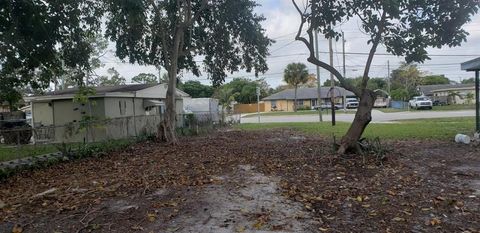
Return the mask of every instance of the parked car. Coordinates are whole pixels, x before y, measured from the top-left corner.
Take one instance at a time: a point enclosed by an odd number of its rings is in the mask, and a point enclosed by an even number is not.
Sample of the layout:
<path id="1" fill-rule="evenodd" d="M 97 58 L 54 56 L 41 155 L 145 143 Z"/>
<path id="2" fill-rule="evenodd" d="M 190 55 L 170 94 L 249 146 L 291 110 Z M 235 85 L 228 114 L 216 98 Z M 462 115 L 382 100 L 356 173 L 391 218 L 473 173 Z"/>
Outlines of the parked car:
<path id="1" fill-rule="evenodd" d="M 351 109 L 358 108 L 359 106 L 359 101 L 355 98 L 346 98 L 346 107 L 347 109 Z"/>
<path id="2" fill-rule="evenodd" d="M 416 96 L 418 97 L 413 97 L 413 99 L 409 101 L 409 106 L 414 109 L 432 109 L 433 105 L 433 104 L 431 100 L 424 96 Z"/>

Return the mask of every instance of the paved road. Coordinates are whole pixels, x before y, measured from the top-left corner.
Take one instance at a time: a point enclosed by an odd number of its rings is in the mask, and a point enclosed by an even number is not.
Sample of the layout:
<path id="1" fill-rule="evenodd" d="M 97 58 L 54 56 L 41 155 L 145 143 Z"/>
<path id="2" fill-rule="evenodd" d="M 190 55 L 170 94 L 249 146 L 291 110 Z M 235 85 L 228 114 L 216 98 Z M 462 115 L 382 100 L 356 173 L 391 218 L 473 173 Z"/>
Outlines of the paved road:
<path id="1" fill-rule="evenodd" d="M 377 110 L 372 110 L 372 123 L 386 123 L 398 120 L 420 119 L 437 118 L 464 117 L 475 116 L 475 110 L 450 111 L 430 111 L 426 110 L 424 111 L 406 112 L 384 113 Z M 319 118 L 318 115 L 312 115 L 295 115 L 273 116 L 261 116 L 260 121 L 262 123 L 287 122 L 318 122 Z M 336 117 L 337 121 L 348 122 L 352 122 L 355 114 L 337 114 Z M 258 117 L 241 117 L 241 123 L 258 123 Z M 330 121 L 331 117 L 330 115 L 324 115 L 323 118 L 326 121 Z"/>

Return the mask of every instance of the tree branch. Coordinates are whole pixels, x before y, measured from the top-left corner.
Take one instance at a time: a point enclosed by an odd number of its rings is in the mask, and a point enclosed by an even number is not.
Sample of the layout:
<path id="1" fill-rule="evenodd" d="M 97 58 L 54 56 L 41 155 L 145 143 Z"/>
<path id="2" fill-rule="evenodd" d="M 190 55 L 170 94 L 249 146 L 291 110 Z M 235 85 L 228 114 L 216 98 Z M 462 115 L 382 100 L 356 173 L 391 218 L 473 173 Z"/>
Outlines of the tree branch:
<path id="1" fill-rule="evenodd" d="M 384 27 L 386 18 L 386 10 L 384 10 L 381 17 L 381 20 L 377 27 L 378 27 L 378 31 L 376 36 L 373 40 L 372 43 L 372 47 L 369 53 L 364 72 L 362 80 L 361 87 L 362 90 L 366 88 L 368 84 L 369 78 L 369 74 L 374 55 L 382 37 L 382 35 L 385 29 Z"/>
<path id="2" fill-rule="evenodd" d="M 356 95 L 360 97 L 361 93 L 359 89 L 347 82 L 346 78 L 342 76 L 338 70 L 326 63 L 319 60 L 315 55 L 314 51 L 315 51 L 313 42 L 314 42 L 313 29 L 311 25 L 307 30 L 309 38 L 308 40 L 300 35 L 307 20 L 304 13 L 300 10 L 295 0 L 291 0 L 300 15 L 301 19 L 301 23 L 295 39 L 304 43 L 307 47 L 309 51 L 309 56 L 307 60 L 314 65 L 319 66 L 333 74 L 339 81 L 344 88 L 352 92 Z"/>

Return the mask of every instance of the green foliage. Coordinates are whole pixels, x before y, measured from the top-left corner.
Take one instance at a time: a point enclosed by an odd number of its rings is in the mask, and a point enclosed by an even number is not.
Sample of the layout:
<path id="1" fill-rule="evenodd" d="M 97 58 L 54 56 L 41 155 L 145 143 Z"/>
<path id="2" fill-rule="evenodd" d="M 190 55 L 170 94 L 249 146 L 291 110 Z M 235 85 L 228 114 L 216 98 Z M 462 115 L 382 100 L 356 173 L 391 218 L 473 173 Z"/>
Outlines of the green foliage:
<path id="1" fill-rule="evenodd" d="M 444 75 L 430 75 L 422 78 L 422 85 L 433 85 L 446 84 L 450 84 L 450 80 Z"/>
<path id="2" fill-rule="evenodd" d="M 411 97 L 407 90 L 403 89 L 394 89 L 396 90 L 392 90 L 390 94 L 392 99 L 394 100 L 401 101 L 408 101 Z"/>
<path id="3" fill-rule="evenodd" d="M 328 87 L 332 86 L 331 85 L 331 79 L 326 79 L 323 84 L 323 86 Z M 336 80 L 334 80 L 334 85 L 337 86 L 341 86 L 340 82 Z"/>
<path id="4" fill-rule="evenodd" d="M 148 0 L 128 1 L 105 0 L 106 9 L 109 13 L 106 19 L 106 33 L 109 38 L 116 42 L 116 55 L 121 59 L 127 59 L 132 63 L 146 64 L 165 67 L 170 72 L 172 66 L 176 65 L 178 69 L 191 71 L 195 75 L 200 75 L 199 65 L 194 58 L 202 55 L 206 73 L 209 73 L 214 85 L 218 86 L 223 82 L 228 72 L 234 72 L 243 67 L 249 72 L 253 71 L 257 74 L 267 70 L 266 57 L 268 53 L 268 46 L 273 42 L 265 36 L 265 31 L 260 24 L 265 18 L 252 12 L 258 4 L 251 0 L 231 0 L 209 1 L 194 0 L 180 1 L 152 1 Z"/>
<path id="5" fill-rule="evenodd" d="M 232 80 L 232 81 L 221 86 L 217 91 L 220 90 L 220 95 L 216 94 L 215 96 L 219 96 L 223 98 L 228 96 L 224 95 L 226 94 L 230 96 L 224 100 L 232 98 L 239 103 L 245 104 L 256 103 L 257 97 L 256 89 L 259 85 L 260 89 L 260 98 L 263 98 L 269 95 L 269 87 L 267 83 L 262 79 L 256 80 L 256 81 L 244 78 L 236 78 Z"/>
<path id="6" fill-rule="evenodd" d="M 9 83 L 12 88 L 28 85 L 34 88 L 47 87 L 51 81 L 62 73 L 63 67 L 76 68 L 83 70 L 91 70 L 89 59 L 94 49 L 89 39 L 101 29 L 101 20 L 103 13 L 101 1 L 92 0 L 72 1 L 63 0 L 57 1 L 41 1 L 37 0 L 27 1 L 5 0 L 0 2 L 0 83 Z"/>
<path id="7" fill-rule="evenodd" d="M 208 98 L 212 97 L 214 93 L 214 89 L 212 86 L 204 85 L 198 81 L 192 81 L 192 80 L 186 82 L 182 84 L 180 88 L 185 92 L 189 94 L 192 98 Z"/>
<path id="8" fill-rule="evenodd" d="M 355 17 L 360 18 L 362 28 L 370 38 L 369 44 L 380 38 L 388 53 L 399 56 L 405 56 L 406 62 L 421 62 L 428 59 L 427 47 L 439 48 L 445 46 L 453 47 L 458 46 L 465 41 L 468 34 L 462 26 L 471 21 L 471 17 L 478 11 L 479 6 L 478 1 L 466 0 L 452 0 L 448 1 L 428 0 L 411 1 L 407 0 L 385 1 L 367 1 L 345 0 L 338 1 L 322 0 L 310 0 L 311 8 L 311 13 L 308 13 L 308 22 L 313 23 L 312 27 L 328 37 L 334 37 L 339 38 L 340 32 L 333 26 Z"/>
<path id="9" fill-rule="evenodd" d="M 475 78 L 471 78 L 467 79 L 464 79 L 460 82 L 463 84 L 475 84 Z"/>
<path id="10" fill-rule="evenodd" d="M 232 110 L 231 107 L 231 103 L 235 101 L 235 97 L 236 93 L 234 93 L 234 89 L 230 87 L 228 87 L 222 86 L 222 87 L 217 89 L 214 95 L 214 97 L 218 99 L 219 100 L 219 104 L 222 106 L 223 110 L 227 110 L 227 112 L 230 112 Z"/>
<path id="11" fill-rule="evenodd" d="M 118 71 L 117 71 L 112 67 L 107 70 L 107 72 L 110 76 L 111 77 L 106 76 L 102 76 L 98 77 L 95 81 L 95 84 L 98 86 L 110 86 L 125 85 L 126 81 L 126 80 L 122 75 L 121 77 Z"/>
<path id="12" fill-rule="evenodd" d="M 298 85 L 306 83 L 308 80 L 309 75 L 308 70 L 305 64 L 301 63 L 292 63 L 288 64 L 284 71 L 284 81 L 288 84 L 293 87 L 298 87 Z"/>
<path id="13" fill-rule="evenodd" d="M 140 73 L 140 74 L 132 78 L 132 82 L 136 83 L 145 84 L 157 84 L 159 81 L 156 75 L 149 73 Z"/>

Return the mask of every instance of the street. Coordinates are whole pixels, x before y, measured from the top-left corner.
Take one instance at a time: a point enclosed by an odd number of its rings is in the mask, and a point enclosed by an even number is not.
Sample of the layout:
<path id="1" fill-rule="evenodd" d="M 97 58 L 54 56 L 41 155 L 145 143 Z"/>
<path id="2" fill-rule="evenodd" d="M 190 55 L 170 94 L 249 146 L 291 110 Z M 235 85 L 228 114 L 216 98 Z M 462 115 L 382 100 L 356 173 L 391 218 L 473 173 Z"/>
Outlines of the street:
<path id="1" fill-rule="evenodd" d="M 402 120 L 419 119 L 440 118 L 463 117 L 475 117 L 475 110 L 447 111 L 424 111 L 404 112 L 384 113 L 378 110 L 373 109 L 372 114 L 372 123 L 389 123 L 393 121 Z M 260 123 L 304 122 L 319 122 L 319 117 L 316 113 L 311 115 L 290 115 L 268 116 L 260 116 Z M 354 118 L 355 114 L 336 114 L 336 120 L 343 122 L 352 122 Z M 258 123 L 258 117 L 241 117 L 241 123 Z M 331 115 L 323 114 L 323 121 L 331 121 Z"/>

